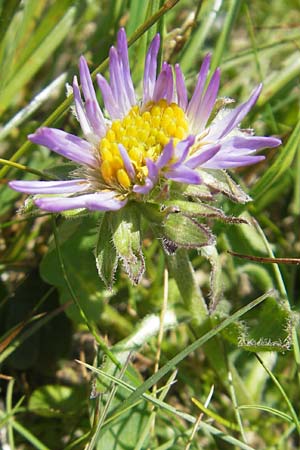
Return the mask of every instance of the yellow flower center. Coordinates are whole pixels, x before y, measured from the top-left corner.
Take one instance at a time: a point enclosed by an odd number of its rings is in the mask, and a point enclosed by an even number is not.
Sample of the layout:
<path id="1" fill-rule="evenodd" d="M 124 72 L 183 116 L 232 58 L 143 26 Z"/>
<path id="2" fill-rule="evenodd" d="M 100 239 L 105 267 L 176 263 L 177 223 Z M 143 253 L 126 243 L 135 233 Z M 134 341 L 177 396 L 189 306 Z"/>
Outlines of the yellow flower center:
<path id="1" fill-rule="evenodd" d="M 181 140 L 187 136 L 188 128 L 188 123 L 183 110 L 175 103 L 168 104 L 165 99 L 155 103 L 151 103 L 141 112 L 139 106 L 134 106 L 124 119 L 114 121 L 104 137 L 100 142 L 101 170 L 102 177 L 107 184 L 120 187 L 123 189 L 128 190 L 133 183 L 143 184 L 143 182 L 148 173 L 146 165 L 146 157 L 156 161 L 166 144 L 173 138 L 174 146 Z M 119 151 L 118 144 L 122 144 L 126 149 L 135 171 L 135 180 L 130 179 L 125 167 Z"/>

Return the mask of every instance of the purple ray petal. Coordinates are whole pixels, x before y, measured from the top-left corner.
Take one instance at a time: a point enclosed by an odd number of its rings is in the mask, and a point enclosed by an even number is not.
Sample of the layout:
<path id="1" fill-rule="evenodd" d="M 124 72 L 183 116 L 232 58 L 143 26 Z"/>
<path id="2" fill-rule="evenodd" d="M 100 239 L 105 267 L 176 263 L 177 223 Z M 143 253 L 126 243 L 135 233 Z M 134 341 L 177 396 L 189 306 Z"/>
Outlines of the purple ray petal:
<path id="1" fill-rule="evenodd" d="M 35 133 L 28 136 L 29 140 L 37 144 L 45 146 L 57 153 L 75 162 L 97 168 L 98 162 L 93 153 L 93 146 L 86 141 L 74 135 L 70 134 L 58 129 L 44 127 L 39 129 Z"/>
<path id="2" fill-rule="evenodd" d="M 195 113 L 197 109 L 198 105 L 202 98 L 203 94 L 204 87 L 206 82 L 208 72 L 210 64 L 211 56 L 210 54 L 207 54 L 204 59 L 200 69 L 196 86 L 192 97 L 189 103 L 187 110 L 187 114 L 193 121 L 193 117 L 195 117 Z"/>
<path id="3" fill-rule="evenodd" d="M 217 157 L 207 161 L 206 163 L 202 164 L 201 168 L 216 169 L 221 169 L 234 168 L 254 164 L 261 161 L 265 159 L 265 156 L 261 155 L 249 156 L 248 155 L 244 156 L 237 156 L 230 158 L 227 153 L 226 155 L 217 155 Z"/>
<path id="4" fill-rule="evenodd" d="M 159 171 L 159 169 L 156 163 L 152 160 L 148 158 L 147 157 L 146 162 L 146 163 L 148 171 L 148 176 L 146 177 L 144 185 L 135 184 L 133 187 L 133 192 L 146 195 L 153 187 L 158 177 Z"/>
<path id="5" fill-rule="evenodd" d="M 164 62 L 162 68 L 162 70 L 159 75 L 155 84 L 155 86 L 152 101 L 157 102 L 161 99 L 166 99 L 169 104 L 172 100 L 173 94 L 173 75 L 172 71 L 171 66 Z"/>
<path id="6" fill-rule="evenodd" d="M 126 34 L 124 28 L 121 28 L 118 33 L 117 40 L 117 49 L 122 66 L 123 76 L 128 98 L 131 105 L 132 106 L 136 104 L 136 98 L 131 76 L 128 55 L 128 50 Z"/>
<path id="7" fill-rule="evenodd" d="M 95 143 L 98 143 L 100 139 L 104 137 L 106 133 L 107 130 L 105 122 L 100 121 L 98 115 L 98 104 L 91 100 L 87 100 L 85 104 L 85 107 L 86 113 L 92 128 L 95 135 L 95 140 L 94 138 Z"/>
<path id="8" fill-rule="evenodd" d="M 221 145 L 216 145 L 212 147 L 204 150 L 199 150 L 194 156 L 187 160 L 185 164 L 190 168 L 193 169 L 200 166 L 204 163 L 211 159 L 218 153 L 221 148 Z"/>
<path id="9" fill-rule="evenodd" d="M 79 62 L 80 82 L 81 80 L 82 89 L 85 101 L 89 106 L 86 110 L 89 121 L 92 126 L 95 133 L 100 137 L 105 135 L 106 130 L 104 118 L 101 110 L 99 106 L 93 85 L 88 66 L 85 58 L 81 55 Z"/>
<path id="10" fill-rule="evenodd" d="M 144 195 L 148 193 L 153 187 L 153 181 L 148 178 L 145 179 L 145 183 L 146 184 L 142 185 L 137 184 L 133 186 L 133 192 Z"/>
<path id="11" fill-rule="evenodd" d="M 230 151 L 236 152 L 240 150 L 248 150 L 253 151 L 263 149 L 261 148 L 271 147 L 271 148 L 279 146 L 281 144 L 281 140 L 276 138 L 270 137 L 251 136 L 243 135 L 245 136 L 238 135 L 236 136 L 230 137 L 222 143 L 222 152 L 225 151 L 231 152 Z"/>
<path id="12" fill-rule="evenodd" d="M 113 120 L 121 119 L 123 116 L 122 110 L 120 108 L 118 104 L 115 100 L 110 86 L 106 79 L 100 74 L 97 74 L 96 79 L 99 87 L 101 91 L 105 107 L 111 118 Z"/>
<path id="13" fill-rule="evenodd" d="M 88 199 L 87 197 L 86 203 L 86 207 L 91 210 L 108 211 L 115 211 L 120 209 L 126 205 L 128 199 L 122 200 L 117 199 L 116 193 L 112 192 L 108 192 L 107 194 L 111 194 L 106 197 L 105 196 L 105 191 L 104 193 L 98 192 L 100 193 L 91 194 Z"/>
<path id="14" fill-rule="evenodd" d="M 174 154 L 173 140 L 171 139 L 166 145 L 163 150 L 161 154 L 156 163 L 157 168 L 160 169 L 167 165 L 173 156 Z"/>
<path id="15" fill-rule="evenodd" d="M 165 173 L 165 177 L 174 181 L 182 183 L 191 184 L 200 184 L 202 181 L 201 177 L 196 171 L 189 168 L 184 165 L 181 165 L 175 169 L 170 170 Z"/>
<path id="16" fill-rule="evenodd" d="M 216 120 L 216 122 L 211 124 L 211 131 L 209 134 L 209 138 L 214 140 L 221 139 L 232 131 L 242 120 L 255 104 L 260 94 L 262 87 L 262 83 L 254 89 L 249 98 L 246 102 L 231 111 L 224 117 L 220 120 Z"/>
<path id="17" fill-rule="evenodd" d="M 128 98 L 126 88 L 124 83 L 124 79 L 121 67 L 117 50 L 112 46 L 109 53 L 109 61 L 110 83 L 111 87 L 114 98 L 116 103 L 118 103 L 124 117 L 127 114 L 131 107 L 130 102 Z"/>
<path id="18" fill-rule="evenodd" d="M 109 191 L 111 192 L 101 192 L 90 194 L 83 195 L 75 197 L 48 197 L 35 199 L 35 203 L 39 208 L 49 212 L 59 212 L 73 209 L 86 208 L 91 210 L 108 211 L 121 209 L 126 203 L 126 200 L 122 201 L 116 198 L 116 193 Z"/>
<path id="19" fill-rule="evenodd" d="M 165 97 L 168 103 L 171 104 L 174 99 L 174 84 L 172 68 L 170 64 L 169 63 L 166 67 L 167 78 L 166 89 L 166 95 Z"/>
<path id="20" fill-rule="evenodd" d="M 79 88 L 78 81 L 76 76 L 74 76 L 73 81 L 73 90 L 75 106 L 77 117 L 83 132 L 86 137 L 90 136 L 93 132 L 93 131 L 88 120 L 84 106 L 82 100 Z"/>
<path id="21" fill-rule="evenodd" d="M 187 107 L 188 102 L 188 98 L 187 89 L 186 89 L 184 77 L 180 68 L 179 64 L 175 64 L 176 85 L 177 94 L 178 104 L 185 112 Z"/>
<path id="22" fill-rule="evenodd" d="M 151 100 L 153 96 L 156 78 L 157 64 L 157 57 L 159 49 L 160 43 L 160 35 L 156 34 L 150 45 L 146 56 L 144 73 L 143 86 L 143 104 L 147 103 Z"/>
<path id="23" fill-rule="evenodd" d="M 121 156 L 122 160 L 123 160 L 126 171 L 129 176 L 131 180 L 133 180 L 135 176 L 135 170 L 133 165 L 129 157 L 126 149 L 122 144 L 118 144 L 118 146 Z"/>
<path id="24" fill-rule="evenodd" d="M 184 162 L 189 152 L 191 146 L 194 144 L 195 140 L 195 136 L 191 135 L 185 139 L 179 142 L 175 148 L 174 155 L 176 160 L 174 164 L 172 164 L 172 167 L 175 168 L 180 165 Z"/>
<path id="25" fill-rule="evenodd" d="M 216 100 L 219 88 L 220 80 L 220 69 L 216 69 L 211 79 L 203 98 L 200 102 L 194 116 L 193 125 L 194 130 L 199 133 L 203 131 L 210 116 Z"/>
<path id="26" fill-rule="evenodd" d="M 157 179 L 159 171 L 159 168 L 156 163 L 152 160 L 148 158 L 146 158 L 146 163 L 148 171 L 148 178 L 154 182 Z"/>
<path id="27" fill-rule="evenodd" d="M 8 183 L 11 188 L 19 192 L 30 194 L 59 194 L 74 193 L 86 190 L 89 188 L 89 184 L 86 180 L 82 179 L 75 179 L 77 180 L 59 181 L 33 181 L 21 180 L 19 181 L 15 180 Z"/>

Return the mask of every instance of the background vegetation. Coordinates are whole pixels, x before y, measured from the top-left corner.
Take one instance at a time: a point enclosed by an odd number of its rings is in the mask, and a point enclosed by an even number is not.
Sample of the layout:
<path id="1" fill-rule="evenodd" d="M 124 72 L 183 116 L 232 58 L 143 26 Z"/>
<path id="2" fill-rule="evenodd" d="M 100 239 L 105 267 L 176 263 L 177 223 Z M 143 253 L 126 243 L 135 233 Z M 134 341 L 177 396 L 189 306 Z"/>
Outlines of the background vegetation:
<path id="1" fill-rule="evenodd" d="M 257 0 L 250 2 L 238 0 L 181 0 L 177 1 L 103 0 L 94 1 L 48 0 L 0 0 L 0 219 L 0 445 L 4 449 L 103 449 L 107 450 L 178 449 L 299 449 L 300 426 L 298 320 L 300 287 L 298 266 L 290 264 L 267 264 L 233 257 L 227 250 L 263 257 L 300 258 L 300 151 L 299 144 L 300 6 L 298 0 Z M 254 201 L 242 207 L 220 197 L 219 204 L 227 213 L 246 216 L 252 225 L 211 224 L 218 239 L 218 254 L 188 253 L 195 269 L 190 282 L 199 295 L 199 286 L 212 311 L 213 331 L 201 337 L 191 326 L 191 318 L 179 277 L 180 267 L 167 274 L 163 251 L 150 232 L 143 243 L 146 260 L 146 272 L 140 286 L 132 286 L 124 273 L 119 269 L 112 291 L 106 290 L 97 273 L 93 252 L 96 245 L 98 214 L 75 219 L 53 218 L 49 214 L 21 215 L 25 197 L 9 189 L 6 182 L 15 178 L 38 179 L 35 173 L 51 174 L 58 165 L 63 172 L 66 168 L 61 158 L 27 141 L 27 136 L 43 123 L 77 133 L 79 126 L 69 109 L 71 99 L 65 100 L 65 83 L 73 80 L 80 54 L 86 55 L 92 71 L 100 65 L 103 73 L 107 72 L 107 55 L 120 26 L 124 26 L 132 44 L 130 51 L 133 78 L 140 93 L 146 45 L 158 29 L 163 35 L 163 58 L 173 63 L 180 62 L 191 92 L 203 56 L 209 51 L 213 53 L 213 67 L 220 66 L 222 71 L 221 96 L 232 97 L 242 102 L 260 81 L 264 84 L 262 95 L 244 126 L 254 128 L 258 134 L 279 136 L 284 144 L 278 149 L 265 151 L 266 159 L 263 163 L 237 171 L 233 175 L 252 197 Z M 76 298 L 88 319 L 89 329 L 73 303 Z M 212 294 L 210 273 L 213 267 L 215 276 Z M 220 349 L 215 354 L 212 343 Z M 111 359 L 120 363 L 117 369 Z"/>

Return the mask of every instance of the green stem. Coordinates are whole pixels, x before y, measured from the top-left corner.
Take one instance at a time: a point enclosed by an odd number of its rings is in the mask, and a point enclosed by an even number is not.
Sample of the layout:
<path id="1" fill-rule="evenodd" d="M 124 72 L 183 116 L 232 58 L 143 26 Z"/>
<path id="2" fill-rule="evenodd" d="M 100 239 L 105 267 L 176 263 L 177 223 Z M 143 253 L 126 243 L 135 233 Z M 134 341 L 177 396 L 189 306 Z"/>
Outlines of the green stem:
<path id="1" fill-rule="evenodd" d="M 197 283 L 194 270 L 189 258 L 186 250 L 180 249 L 173 255 L 167 257 L 167 263 L 169 268 L 170 274 L 175 280 L 183 301 L 185 307 L 190 314 L 191 320 L 189 323 L 191 329 L 196 338 L 199 338 L 212 329 L 212 324 L 210 319 L 209 312 L 201 291 Z M 203 346 L 204 351 L 212 366 L 215 370 L 222 380 L 227 380 L 227 369 L 222 347 L 217 337 L 215 337 Z"/>
<path id="2" fill-rule="evenodd" d="M 2 169 L 3 170 L 7 168 L 8 171 L 8 167 L 12 167 L 26 172 L 31 173 L 40 177 L 45 178 L 51 180 L 55 180 L 57 179 L 53 177 L 48 175 L 43 172 L 36 169 L 30 168 L 24 165 L 19 163 L 13 162 L 13 159 L 9 160 L 4 159 L 0 157 L 0 164 L 7 166 Z"/>
<path id="3" fill-rule="evenodd" d="M 193 268 L 191 263 L 189 260 L 186 249 L 180 249 L 173 255 L 167 257 L 167 261 L 171 275 L 176 281 L 179 290 L 182 296 L 183 301 L 186 307 L 191 314 L 192 322 L 195 326 L 201 326 L 208 320 L 208 309 L 200 289 L 197 285 Z"/>

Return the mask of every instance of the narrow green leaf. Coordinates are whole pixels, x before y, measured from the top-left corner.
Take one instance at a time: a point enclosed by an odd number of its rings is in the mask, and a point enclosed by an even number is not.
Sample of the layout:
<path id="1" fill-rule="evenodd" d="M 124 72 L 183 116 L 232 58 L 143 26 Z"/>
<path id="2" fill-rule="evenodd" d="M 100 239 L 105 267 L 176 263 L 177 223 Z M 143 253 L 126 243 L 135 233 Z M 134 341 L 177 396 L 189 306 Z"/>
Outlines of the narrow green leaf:
<path id="1" fill-rule="evenodd" d="M 258 108 L 263 106 L 280 91 L 284 88 L 288 86 L 293 80 L 299 78 L 300 69 L 300 65 L 299 56 L 296 52 L 289 60 L 285 68 L 284 68 L 271 79 L 273 80 L 267 80 L 266 84 L 266 88 L 263 90 L 262 94 L 258 100 L 257 104 Z"/>
<path id="2" fill-rule="evenodd" d="M 198 348 L 200 347 L 219 333 L 229 325 L 237 320 L 249 311 L 261 303 L 270 296 L 270 292 L 267 293 L 258 298 L 236 312 L 217 326 L 198 339 L 188 346 L 169 361 L 154 374 L 148 378 L 145 382 L 136 389 L 117 411 L 120 413 L 136 401 L 149 389 L 155 384 L 165 375 L 170 371 L 174 369 L 177 365 L 181 361 Z"/>
<path id="3" fill-rule="evenodd" d="M 240 405 L 238 408 L 242 410 L 252 409 L 253 410 L 260 410 L 274 415 L 285 421 L 289 422 L 293 422 L 293 418 L 289 415 L 277 409 L 263 405 L 255 404 L 252 404 L 248 405 Z"/>
<path id="4" fill-rule="evenodd" d="M 35 449 L 40 450 L 51 450 L 46 446 L 35 436 L 26 428 L 18 422 L 14 420 L 13 424 L 13 428 L 20 434 L 31 444 L 32 444 Z"/>
<path id="5" fill-rule="evenodd" d="M 185 46 L 183 50 L 183 55 L 180 62 L 180 65 L 184 73 L 194 68 L 194 66 L 199 55 L 203 51 L 204 43 L 212 29 L 213 25 L 215 24 L 218 17 L 219 12 L 223 2 L 222 0 L 214 0 L 214 2 L 202 2 L 201 8 L 198 20 L 197 19 L 198 24 L 194 26 L 191 35 L 187 41 Z"/>
<path id="6" fill-rule="evenodd" d="M 165 402 L 160 398 L 157 398 L 152 395 L 144 393 L 141 396 L 141 397 L 160 408 L 174 415 L 179 417 L 183 420 L 189 423 L 195 424 L 197 420 L 195 417 L 190 414 L 183 412 L 169 404 Z M 209 423 L 201 422 L 201 427 L 208 433 L 218 437 L 223 440 L 233 445 L 237 445 L 239 449 L 244 450 L 254 450 L 253 448 L 242 442 L 233 437 L 229 436 L 222 432 L 218 429 L 208 424 Z M 121 379 L 108 374 L 102 370 L 94 367 L 88 364 L 80 362 L 83 365 L 93 372 L 98 374 L 111 380 L 117 384 L 132 392 L 132 396 L 136 391 L 136 389 L 128 383 Z M 121 411 L 114 412 L 112 416 L 105 422 L 106 427 L 104 429 L 112 422 L 122 414 L 125 410 L 125 409 Z M 126 407 L 126 411 L 142 401 L 140 400 L 130 406 Z M 167 383 L 164 388 L 168 387 Z M 68 450 L 71 448 L 73 447 L 68 447 Z"/>
<path id="7" fill-rule="evenodd" d="M 300 423 L 298 417 L 298 415 L 293 406 L 290 400 L 288 395 L 280 383 L 272 372 L 265 364 L 262 358 L 257 353 L 256 356 L 258 360 L 266 371 L 277 388 L 285 401 L 297 430 L 299 435 L 300 435 Z"/>
<path id="8" fill-rule="evenodd" d="M 211 66 L 211 71 L 215 70 L 220 64 L 226 47 L 229 39 L 230 32 L 232 31 L 234 22 L 237 16 L 239 9 L 241 5 L 241 0 L 230 0 L 227 14 L 224 23 L 222 27 L 221 33 L 218 39 L 216 47 L 214 51 Z"/>
<path id="9" fill-rule="evenodd" d="M 36 50 L 32 53 L 30 58 L 26 61 L 22 67 L 22 70 L 17 71 L 15 75 L 3 89 L 1 97 L 1 114 L 10 105 L 11 101 L 15 94 L 17 92 L 28 82 L 36 71 L 40 68 L 43 63 L 53 52 L 66 36 L 73 24 L 77 8 L 76 6 L 72 6 L 55 26 Z"/>
<path id="10" fill-rule="evenodd" d="M 0 44 L 1 42 L 12 19 L 12 18 L 16 12 L 21 2 L 21 0 L 12 0 L 8 1 L 4 1 L 0 3 L 0 25 L 1 23 L 0 30 Z"/>

